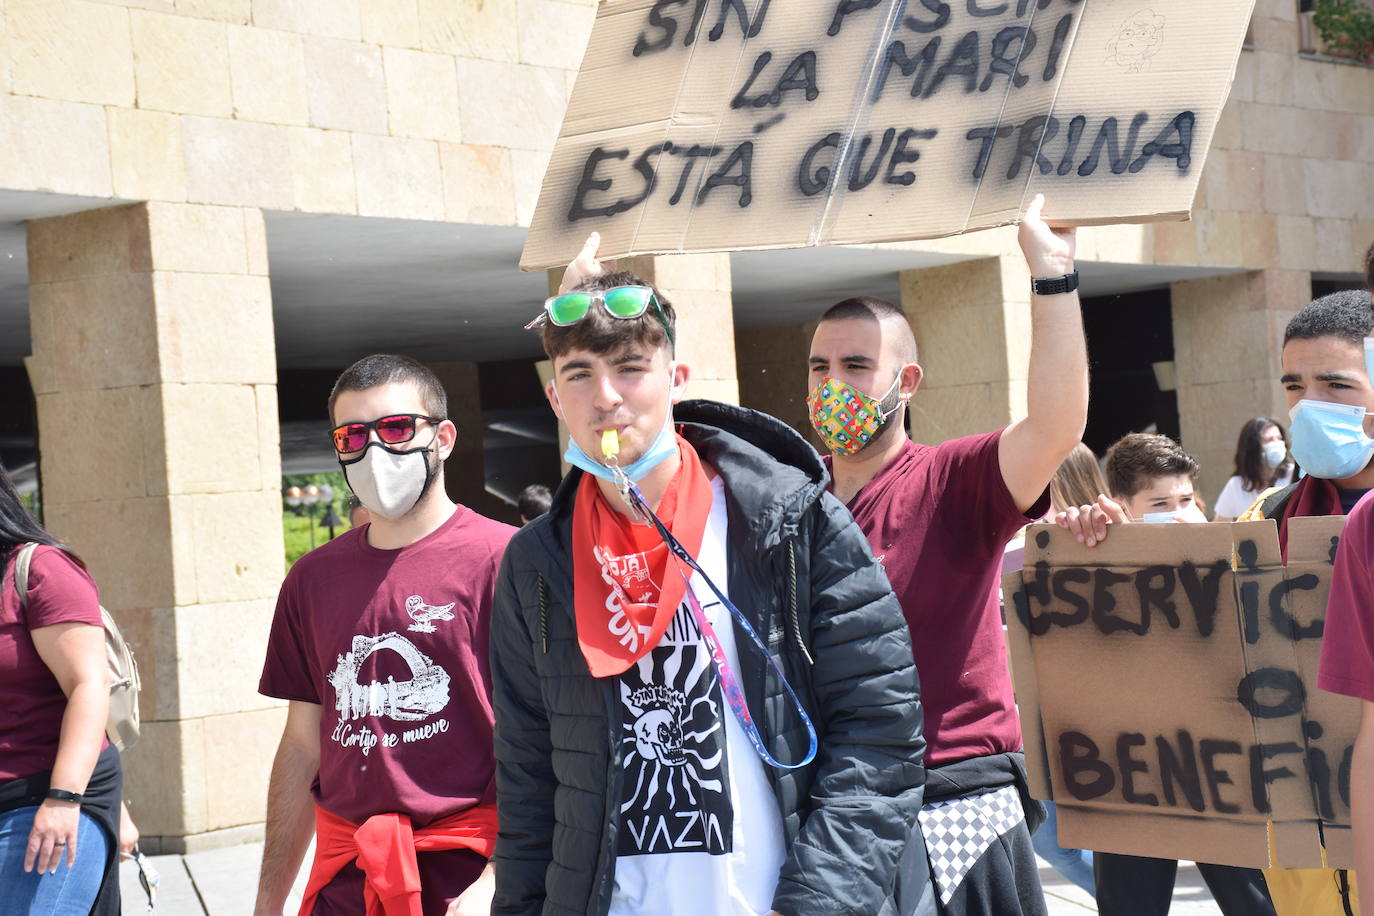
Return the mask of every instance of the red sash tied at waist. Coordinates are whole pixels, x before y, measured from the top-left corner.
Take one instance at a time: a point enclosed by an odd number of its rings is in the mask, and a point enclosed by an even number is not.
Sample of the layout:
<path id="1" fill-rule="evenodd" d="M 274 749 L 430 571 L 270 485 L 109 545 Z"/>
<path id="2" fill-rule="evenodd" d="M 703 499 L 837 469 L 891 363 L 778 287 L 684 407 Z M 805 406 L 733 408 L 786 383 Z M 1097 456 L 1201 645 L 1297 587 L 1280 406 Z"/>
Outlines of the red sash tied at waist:
<path id="1" fill-rule="evenodd" d="M 495 805 L 480 805 L 414 830 L 407 814 L 381 813 L 358 825 L 316 806 L 316 849 L 299 916 L 309 916 L 321 890 L 352 860 L 365 874 L 366 916 L 422 916 L 420 880 L 416 852 L 467 848 L 489 859 L 494 850 L 497 832 L 497 813 Z"/>

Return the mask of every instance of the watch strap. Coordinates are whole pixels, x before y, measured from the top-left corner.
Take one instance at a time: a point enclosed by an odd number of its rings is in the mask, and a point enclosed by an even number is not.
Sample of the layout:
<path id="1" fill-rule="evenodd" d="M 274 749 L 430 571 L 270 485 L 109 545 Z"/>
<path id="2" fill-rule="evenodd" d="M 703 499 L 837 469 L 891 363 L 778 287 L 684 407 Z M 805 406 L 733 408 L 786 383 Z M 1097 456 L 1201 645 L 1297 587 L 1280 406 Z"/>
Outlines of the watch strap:
<path id="1" fill-rule="evenodd" d="M 1062 276 L 1051 278 L 1032 278 L 1032 292 L 1036 295 L 1054 295 L 1072 292 L 1079 288 L 1079 272 L 1075 270 L 1070 273 Z"/>
<path id="2" fill-rule="evenodd" d="M 49 788 L 45 794 L 46 798 L 62 801 L 80 803 L 83 798 L 82 794 L 54 788 Z"/>

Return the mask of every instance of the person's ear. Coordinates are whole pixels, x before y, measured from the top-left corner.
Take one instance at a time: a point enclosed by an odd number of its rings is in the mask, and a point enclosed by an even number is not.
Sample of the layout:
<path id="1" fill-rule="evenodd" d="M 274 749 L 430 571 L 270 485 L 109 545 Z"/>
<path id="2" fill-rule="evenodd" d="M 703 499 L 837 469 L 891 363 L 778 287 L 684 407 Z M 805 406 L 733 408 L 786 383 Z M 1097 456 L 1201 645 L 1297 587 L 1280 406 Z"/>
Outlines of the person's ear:
<path id="1" fill-rule="evenodd" d="M 899 400 L 908 401 L 912 398 L 918 389 L 923 379 L 923 371 L 918 363 L 910 363 L 902 368 L 898 390 Z"/>
<path id="2" fill-rule="evenodd" d="M 445 419 L 439 423 L 436 431 L 437 457 L 441 462 L 450 457 L 456 445 L 458 434 L 455 424 L 450 420 Z"/>
<path id="3" fill-rule="evenodd" d="M 546 398 L 558 420 L 566 422 L 566 418 L 563 413 L 561 405 L 556 389 L 554 381 L 550 380 L 545 387 L 545 392 Z"/>
<path id="4" fill-rule="evenodd" d="M 684 363 L 673 361 L 670 365 L 671 376 L 670 383 L 670 394 L 672 403 L 677 404 L 685 397 L 687 384 L 690 377 L 690 368 Z"/>

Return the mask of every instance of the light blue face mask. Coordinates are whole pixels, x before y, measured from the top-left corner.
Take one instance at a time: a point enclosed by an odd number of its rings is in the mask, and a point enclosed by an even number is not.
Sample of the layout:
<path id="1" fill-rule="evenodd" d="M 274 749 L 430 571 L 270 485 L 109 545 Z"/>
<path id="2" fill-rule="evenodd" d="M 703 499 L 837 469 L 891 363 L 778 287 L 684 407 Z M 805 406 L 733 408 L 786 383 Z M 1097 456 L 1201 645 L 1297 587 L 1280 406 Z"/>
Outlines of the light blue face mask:
<path id="1" fill-rule="evenodd" d="M 664 426 L 645 454 L 632 463 L 623 467 L 623 471 L 632 481 L 639 482 L 654 468 L 678 450 L 670 413 Z M 615 484 L 616 478 L 612 470 L 601 462 L 594 459 L 583 450 L 570 435 L 563 458 L 568 464 Z"/>
<path id="2" fill-rule="evenodd" d="M 634 482 L 639 482 L 654 468 L 676 452 L 677 448 L 676 437 L 672 421 L 671 388 L 665 424 L 655 440 L 641 457 L 632 463 L 622 467 L 623 472 Z M 569 435 L 568 444 L 562 459 L 567 463 L 608 482 L 617 483 L 616 475 L 607 465 L 587 454 L 577 443 L 573 437 Z M 670 365 L 670 376 L 675 375 L 676 365 L 674 361 Z M 554 393 L 557 398 L 556 387 Z"/>
<path id="3" fill-rule="evenodd" d="M 1292 456 L 1305 472 L 1313 477 L 1335 480 L 1348 479 L 1363 470 L 1374 455 L 1374 441 L 1364 433 L 1365 409 L 1359 406 L 1305 399 L 1298 402 L 1290 412 L 1292 423 L 1290 430 Z M 1374 337 L 1364 339 L 1364 357 L 1368 376 L 1374 382 Z"/>
<path id="4" fill-rule="evenodd" d="M 1290 412 L 1292 421 L 1290 429 L 1293 457 L 1302 468 L 1313 477 L 1335 480 L 1349 478 L 1363 470 L 1374 455 L 1374 441 L 1364 433 L 1363 422 L 1367 412 L 1360 406 L 1313 400 L 1300 400 Z"/>

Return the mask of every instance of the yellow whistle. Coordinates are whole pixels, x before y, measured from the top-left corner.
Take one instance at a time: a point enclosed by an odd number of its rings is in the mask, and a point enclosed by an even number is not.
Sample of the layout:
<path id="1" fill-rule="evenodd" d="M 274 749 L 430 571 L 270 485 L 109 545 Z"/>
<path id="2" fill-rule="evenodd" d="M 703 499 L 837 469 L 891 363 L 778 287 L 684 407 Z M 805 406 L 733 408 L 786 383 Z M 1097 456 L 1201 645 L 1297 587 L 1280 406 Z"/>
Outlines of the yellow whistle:
<path id="1" fill-rule="evenodd" d="M 607 460 L 618 457 L 620 450 L 618 432 L 614 429 L 608 429 L 603 432 L 601 443 L 601 449 L 603 456 Z"/>

